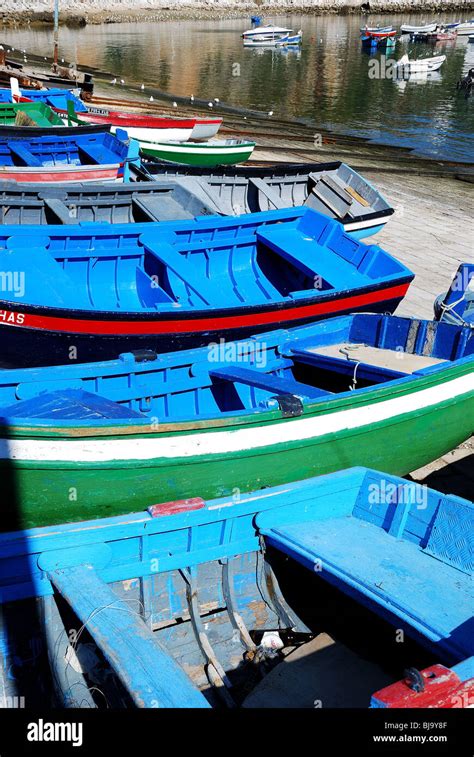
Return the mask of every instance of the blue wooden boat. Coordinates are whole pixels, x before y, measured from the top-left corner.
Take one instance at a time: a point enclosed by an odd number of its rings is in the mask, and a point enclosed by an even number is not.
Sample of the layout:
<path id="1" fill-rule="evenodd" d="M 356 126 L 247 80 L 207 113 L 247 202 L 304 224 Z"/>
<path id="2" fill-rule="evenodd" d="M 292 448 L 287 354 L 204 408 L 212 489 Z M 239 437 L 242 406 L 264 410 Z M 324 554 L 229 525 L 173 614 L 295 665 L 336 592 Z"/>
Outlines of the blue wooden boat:
<path id="1" fill-rule="evenodd" d="M 44 103 L 56 111 L 68 112 L 68 103 L 73 102 L 75 113 L 87 113 L 88 109 L 82 100 L 72 90 L 56 88 L 38 90 L 30 89 L 20 89 L 20 97 L 16 99 L 20 102 L 22 98 L 27 101 Z M 11 88 L 0 88 L 0 103 L 12 103 L 12 92 Z"/>
<path id="2" fill-rule="evenodd" d="M 347 232 L 357 239 L 363 239 L 378 232 L 391 217 L 394 211 L 387 201 L 367 180 L 348 165 L 336 161 L 328 163 L 257 167 L 214 170 L 153 163 L 147 163 L 145 170 L 135 165 L 130 165 L 131 182 L 113 186 L 75 184 L 47 187 L 41 184 L 18 187 L 10 182 L 0 183 L 0 224 L 49 224 L 91 222 L 125 223 L 143 221 L 179 220 L 196 216 L 213 214 L 232 215 L 301 206 L 309 207 L 341 222 Z M 53 208 L 49 199 L 55 200 Z"/>
<path id="3" fill-rule="evenodd" d="M 435 301 L 434 306 L 434 311 L 436 320 L 456 324 L 468 325 L 474 328 L 474 263 L 462 263 L 458 269 L 447 292 L 438 296 Z"/>
<path id="4" fill-rule="evenodd" d="M 129 175 L 128 164 L 133 161 L 139 164 L 139 144 L 133 140 L 129 140 L 126 132 L 119 130 L 115 136 L 105 130 L 97 133 L 80 133 L 34 137 L 0 137 L 0 179 L 21 182 L 42 182 L 49 183 L 101 181 L 106 182 L 122 180 Z"/>
<path id="5" fill-rule="evenodd" d="M 157 490 L 166 500 L 193 496 L 196 491 L 204 497 L 286 483 L 352 465 L 375 464 L 387 472 L 404 475 L 439 458 L 472 435 L 474 412 L 474 332 L 466 327 L 393 316 L 362 313 L 328 319 L 307 326 L 270 332 L 238 342 L 215 341 L 203 348 L 158 355 L 149 350 L 121 354 L 117 360 L 77 364 L 84 356 L 72 342 L 64 365 L 0 371 L 0 466 L 3 490 L 2 524 L 16 515 L 24 526 L 39 526 L 126 513 L 153 504 Z M 40 361 L 31 345 L 27 356 L 29 364 Z M 81 495 L 69 499 L 70 488 Z"/>
<path id="6" fill-rule="evenodd" d="M 205 502 L 199 498 L 153 505 L 147 512 L 55 527 L 0 534 L 1 661 L 0 674 L 4 698 L 25 697 L 29 706 L 108 707 L 310 706 L 318 700 L 329 706 L 368 707 L 372 693 L 401 676 L 404 668 L 439 662 L 457 666 L 459 680 L 469 677 L 467 659 L 474 654 L 472 615 L 472 550 L 467 549 L 474 524 L 474 504 L 367 468 L 355 468 L 338 473 L 252 493 Z M 345 691 L 344 701 L 322 674 L 330 651 L 330 679 Z M 390 706 L 390 700 L 379 695 L 375 706 Z M 397 643 L 395 631 L 406 634 L 405 643 Z M 354 675 L 354 651 L 358 656 L 359 675 Z M 352 675 L 348 675 L 347 659 L 352 662 Z M 275 672 L 278 685 L 270 683 Z"/>
<path id="7" fill-rule="evenodd" d="M 396 42 L 396 31 L 387 31 L 379 30 L 381 31 L 368 32 L 361 36 L 362 48 L 386 48 L 395 46 Z"/>
<path id="8" fill-rule="evenodd" d="M 389 26 L 378 27 L 380 26 L 370 27 L 368 26 L 360 27 L 360 32 L 364 35 L 371 32 L 389 32 L 394 30 L 394 26 L 392 25 L 387 25 Z"/>
<path id="9" fill-rule="evenodd" d="M 296 208 L 245 215 L 235 218 L 208 217 L 156 224 L 99 225 L 95 226 L 0 227 L 0 266 L 9 284 L 7 296 L 1 292 L 0 306 L 3 356 L 17 365 L 68 363 L 68 347 L 75 345 L 79 361 L 115 358 L 121 352 L 144 348 L 164 351 L 205 345 L 214 340 L 243 337 L 278 326 L 296 325 L 337 314 L 369 309 L 374 312 L 393 312 L 405 294 L 414 274 L 377 245 L 367 245 L 348 236 L 340 224 L 310 209 Z M 28 270 L 23 287 L 12 286 Z"/>

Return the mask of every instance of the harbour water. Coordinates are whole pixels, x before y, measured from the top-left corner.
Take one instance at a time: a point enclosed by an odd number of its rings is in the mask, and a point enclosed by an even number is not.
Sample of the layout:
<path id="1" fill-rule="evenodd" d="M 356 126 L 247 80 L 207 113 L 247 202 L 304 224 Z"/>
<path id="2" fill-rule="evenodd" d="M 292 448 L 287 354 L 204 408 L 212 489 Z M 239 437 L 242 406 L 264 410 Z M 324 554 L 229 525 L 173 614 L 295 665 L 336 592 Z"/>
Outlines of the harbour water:
<path id="1" fill-rule="evenodd" d="M 111 24 L 74 29 L 61 28 L 60 50 L 65 59 L 105 70 L 129 84 L 142 84 L 178 95 L 191 95 L 273 113 L 278 117 L 300 119 L 311 126 L 367 137 L 377 142 L 412 147 L 417 155 L 474 163 L 474 102 L 456 92 L 456 83 L 474 64 L 474 47 L 466 37 L 433 46 L 411 43 L 407 37 L 398 42 L 394 51 L 384 58 L 382 53 L 371 56 L 361 50 L 359 29 L 368 17 L 349 16 L 294 16 L 270 17 L 264 20 L 304 31 L 302 50 L 244 48 L 239 34 L 250 26 L 248 19 L 154 23 Z M 391 77 L 387 61 L 401 57 L 405 53 L 414 58 L 443 54 L 448 57 L 440 72 L 423 79 L 397 80 Z M 51 53 L 52 35 L 50 29 L 32 28 L 3 31 L 3 42 L 39 54 Z M 369 24 L 423 23 L 419 16 L 369 17 Z M 446 14 L 441 21 L 456 21 L 455 14 Z"/>

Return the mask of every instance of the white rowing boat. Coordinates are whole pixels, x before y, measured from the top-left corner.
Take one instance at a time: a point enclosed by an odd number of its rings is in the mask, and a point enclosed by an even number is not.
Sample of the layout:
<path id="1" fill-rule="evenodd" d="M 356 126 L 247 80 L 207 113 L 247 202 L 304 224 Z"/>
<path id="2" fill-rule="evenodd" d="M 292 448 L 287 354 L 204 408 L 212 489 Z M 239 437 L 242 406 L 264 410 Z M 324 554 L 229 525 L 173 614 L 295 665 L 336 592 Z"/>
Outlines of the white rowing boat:
<path id="1" fill-rule="evenodd" d="M 456 29 L 458 36 L 468 36 L 474 33 L 474 18 L 469 21 L 463 22 L 456 27 Z"/>
<path id="2" fill-rule="evenodd" d="M 405 24 L 400 26 L 400 30 L 402 34 L 408 34 L 429 33 L 434 32 L 437 27 L 437 23 L 427 24 L 429 25 L 420 26 L 416 26 Z"/>
<path id="3" fill-rule="evenodd" d="M 397 63 L 397 69 L 400 71 L 412 73 L 437 71 L 446 60 L 446 56 L 444 55 L 421 59 L 414 60 L 410 60 L 406 53 Z"/>

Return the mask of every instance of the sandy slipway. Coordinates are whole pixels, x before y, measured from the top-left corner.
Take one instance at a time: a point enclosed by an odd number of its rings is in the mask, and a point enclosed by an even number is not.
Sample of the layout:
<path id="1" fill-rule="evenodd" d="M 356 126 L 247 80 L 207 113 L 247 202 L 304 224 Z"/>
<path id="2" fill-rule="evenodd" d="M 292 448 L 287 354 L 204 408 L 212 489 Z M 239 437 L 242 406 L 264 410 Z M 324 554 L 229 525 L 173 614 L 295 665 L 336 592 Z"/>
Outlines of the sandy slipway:
<path id="1" fill-rule="evenodd" d="M 265 2 L 248 2 L 244 0 L 186 0 L 182 3 L 177 0 L 100 0 L 96 2 L 89 0 L 61 0 L 61 22 L 70 25 L 79 25 L 122 22 L 139 20 L 212 19 L 238 18 L 253 13 L 265 14 L 272 13 L 307 13 L 319 14 L 328 13 L 351 14 L 384 12 L 389 13 L 441 13 L 449 11 L 470 12 L 474 9 L 474 0 L 295 0 L 291 3 L 280 0 Z M 30 24 L 50 24 L 53 19 L 53 0 L 2 0 L 0 15 L 4 26 Z"/>

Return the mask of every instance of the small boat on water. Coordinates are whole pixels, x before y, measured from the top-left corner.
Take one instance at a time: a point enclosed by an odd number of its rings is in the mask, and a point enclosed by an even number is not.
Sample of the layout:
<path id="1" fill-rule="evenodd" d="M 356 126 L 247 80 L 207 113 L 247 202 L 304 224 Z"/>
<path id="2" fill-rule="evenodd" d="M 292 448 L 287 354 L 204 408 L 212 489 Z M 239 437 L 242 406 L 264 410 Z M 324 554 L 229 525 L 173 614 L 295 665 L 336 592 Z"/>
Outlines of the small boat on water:
<path id="1" fill-rule="evenodd" d="M 435 71 L 441 68 L 446 59 L 446 55 L 437 56 L 429 58 L 422 58 L 411 61 L 406 53 L 396 64 L 399 73 L 427 73 Z"/>
<path id="2" fill-rule="evenodd" d="M 411 271 L 378 246 L 365 244 L 347 236 L 339 223 L 310 209 L 295 208 L 227 218 L 213 216 L 182 221 L 117 225 L 102 224 L 67 226 L 0 226 L 0 267 L 7 281 L 18 281 L 22 271 L 30 271 L 22 288 L 12 286 L 0 294 L 0 324 L 3 361 L 10 360 L 13 365 L 46 365 L 66 362 L 71 345 L 76 345 L 78 361 L 116 358 L 119 352 L 147 348 L 160 352 L 207 344 L 213 340 L 239 338 L 273 327 L 283 327 L 358 309 L 392 313 L 404 296 L 413 278 Z M 58 210 L 53 199 L 48 206 Z"/>
<path id="3" fill-rule="evenodd" d="M 114 360 L 82 364 L 71 361 L 83 357 L 82 346 L 75 340 L 76 352 L 67 352 L 67 365 L 0 370 L 0 465 L 2 472 L 2 524 L 5 529 L 16 515 L 16 528 L 119 515 L 164 501 L 199 496 L 206 498 L 282 484 L 352 465 L 372 464 L 387 472 L 402 475 L 430 463 L 469 438 L 474 429 L 474 331 L 468 327 L 379 314 L 356 313 L 285 330 L 280 329 L 236 342 L 226 342 L 209 327 L 204 348 L 157 355 L 147 348 L 123 354 Z M 26 347 L 35 363 L 39 336 Z M 2 358 L 8 358 L 7 343 L 2 340 Z M 119 345 L 117 326 L 109 337 Z M 72 486 L 81 496 L 70 497 Z"/>
<path id="4" fill-rule="evenodd" d="M 427 41 L 430 42 L 451 41 L 455 41 L 457 38 L 457 34 L 455 29 L 451 30 L 440 28 L 434 32 L 427 35 Z"/>
<path id="5" fill-rule="evenodd" d="M 199 482 L 192 499 L 163 502 L 164 491 L 157 486 L 154 504 L 146 511 L 78 523 L 0 533 L 0 631 L 2 640 L 0 682 L 5 700 L 16 701 L 21 692 L 30 707 L 144 708 L 191 707 L 314 707 L 315 699 L 331 707 L 429 706 L 469 706 L 469 698 L 443 705 L 443 696 L 472 691 L 472 562 L 462 546 L 474 525 L 474 504 L 366 467 L 352 469 L 247 494 L 222 496 L 208 501 L 199 496 Z M 412 666 L 426 660 L 443 663 L 444 681 L 440 664 L 431 666 L 429 677 Z M 389 686 L 409 666 L 404 692 Z M 405 643 L 396 643 L 402 631 Z M 409 687 L 417 682 L 416 695 Z"/>
<path id="6" fill-rule="evenodd" d="M 278 47 L 282 45 L 285 46 L 300 45 L 302 42 L 302 31 L 300 30 L 297 34 L 289 35 L 282 40 L 278 40 L 275 42 L 275 46 Z"/>
<path id="7" fill-rule="evenodd" d="M 393 47 L 396 43 L 396 30 L 383 32 L 366 32 L 361 38 L 362 47 L 376 47 L 380 48 L 389 47 Z"/>
<path id="8" fill-rule="evenodd" d="M 459 24 L 456 29 L 458 36 L 468 36 L 474 33 L 474 19 Z"/>
<path id="9" fill-rule="evenodd" d="M 395 37 L 397 33 L 395 29 L 387 30 L 367 31 L 363 34 L 363 38 L 367 37 L 367 36 L 375 40 L 378 40 Z"/>
<path id="10" fill-rule="evenodd" d="M 3 137 L 0 130 L 0 180 L 8 180 L 20 182 L 43 182 L 48 183 L 101 181 L 106 182 L 121 181 L 129 176 L 129 164 L 133 161 L 139 163 L 139 146 L 137 142 L 128 139 L 126 132 L 120 132 L 115 136 L 106 131 L 95 133 L 82 133 L 67 134 L 62 132 L 57 136 Z M 27 271 L 29 266 L 25 263 Z"/>
<path id="11" fill-rule="evenodd" d="M 219 140 L 215 139 L 202 142 L 182 142 L 178 141 L 150 142 L 140 139 L 140 147 L 144 156 L 149 156 L 174 163 L 190 165 L 201 167 L 216 167 L 222 165 L 233 165 L 247 161 L 250 157 L 255 147 L 256 143 L 248 140 L 233 138 Z"/>
<path id="12" fill-rule="evenodd" d="M 455 275 L 447 292 L 438 296 L 435 301 L 434 308 L 435 318 L 440 321 L 457 324 L 467 325 L 474 329 L 474 263 L 462 263 L 459 267 Z"/>
<path id="13" fill-rule="evenodd" d="M 60 136 L 72 136 L 80 134 L 88 134 L 103 133 L 109 131 L 111 127 L 85 123 L 75 120 L 69 125 L 65 125 L 64 121 L 48 106 L 41 102 L 5 103 L 0 103 L 0 137 L 22 138 L 27 137 Z"/>
<path id="14" fill-rule="evenodd" d="M 129 223 L 134 222 L 177 220 L 212 214 L 228 216 L 301 206 L 309 207 L 341 222 L 346 232 L 359 240 L 377 233 L 393 215 L 393 209 L 380 193 L 363 177 L 347 165 L 339 162 L 316 164 L 274 165 L 263 167 L 224 168 L 219 171 L 159 163 L 147 162 L 145 170 L 135 165 L 130 166 L 132 182 L 111 187 L 91 184 L 54 187 L 46 187 L 42 184 L 19 187 L 12 183 L 0 183 L 0 224 L 67 224 L 85 222 Z"/>
<path id="15" fill-rule="evenodd" d="M 366 27 L 361 27 L 360 30 L 361 34 L 365 34 L 373 32 L 390 32 L 394 30 L 394 28 L 391 24 L 390 26 L 379 27 L 379 26 L 374 27 L 364 26 Z"/>
<path id="16" fill-rule="evenodd" d="M 289 28 L 279 27 L 271 25 L 263 25 L 243 32 L 241 36 L 244 40 L 257 39 L 264 37 L 282 38 L 290 34 L 294 31 Z"/>
<path id="17" fill-rule="evenodd" d="M 243 33 L 242 35 L 244 46 L 254 47 L 259 46 L 295 45 L 301 44 L 302 40 L 302 29 L 295 34 L 293 30 L 281 27 L 267 25 L 265 26 L 259 26 Z"/>
<path id="18" fill-rule="evenodd" d="M 416 26 L 405 24 L 401 25 L 400 30 L 402 34 L 408 34 L 427 33 L 434 32 L 438 25 L 437 23 L 427 24 L 428 25 Z"/>

